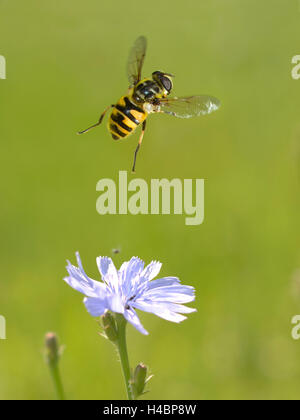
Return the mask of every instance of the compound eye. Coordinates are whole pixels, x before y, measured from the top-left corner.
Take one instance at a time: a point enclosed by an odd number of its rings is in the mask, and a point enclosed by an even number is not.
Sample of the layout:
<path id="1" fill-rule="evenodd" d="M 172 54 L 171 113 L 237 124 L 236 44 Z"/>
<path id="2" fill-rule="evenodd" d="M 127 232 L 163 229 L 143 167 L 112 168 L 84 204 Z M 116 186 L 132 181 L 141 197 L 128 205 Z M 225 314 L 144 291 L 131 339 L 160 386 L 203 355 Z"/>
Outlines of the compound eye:
<path id="1" fill-rule="evenodd" d="M 164 88 L 165 88 L 169 93 L 172 88 L 172 83 L 170 79 L 166 77 L 162 77 L 161 80 L 161 82 Z"/>

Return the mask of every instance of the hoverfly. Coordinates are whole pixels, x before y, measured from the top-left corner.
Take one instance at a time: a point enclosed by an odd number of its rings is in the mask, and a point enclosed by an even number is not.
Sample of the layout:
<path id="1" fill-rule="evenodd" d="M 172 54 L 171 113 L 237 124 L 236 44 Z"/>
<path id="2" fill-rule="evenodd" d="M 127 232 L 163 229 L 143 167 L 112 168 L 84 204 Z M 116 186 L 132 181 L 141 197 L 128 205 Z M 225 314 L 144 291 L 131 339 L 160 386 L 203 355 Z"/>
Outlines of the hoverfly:
<path id="1" fill-rule="evenodd" d="M 147 47 L 147 39 L 143 36 L 139 36 L 130 51 L 127 66 L 127 72 L 130 85 L 127 95 L 122 96 L 118 102 L 106 108 L 100 117 L 97 123 L 77 134 L 82 134 L 99 125 L 100 125 L 107 111 L 112 108 L 108 123 L 108 128 L 113 139 L 117 140 L 126 138 L 135 131 L 138 125 L 142 124 L 142 129 L 134 155 L 132 171 L 135 172 L 137 154 L 140 148 L 143 138 L 146 126 L 146 120 L 149 114 L 161 112 L 181 118 L 188 118 L 208 114 L 218 109 L 220 105 L 219 100 L 211 96 L 204 95 L 198 96 L 178 97 L 168 98 L 173 86 L 172 78 L 174 75 L 160 71 L 156 71 L 152 73 L 152 78 L 141 79 L 141 74 Z"/>

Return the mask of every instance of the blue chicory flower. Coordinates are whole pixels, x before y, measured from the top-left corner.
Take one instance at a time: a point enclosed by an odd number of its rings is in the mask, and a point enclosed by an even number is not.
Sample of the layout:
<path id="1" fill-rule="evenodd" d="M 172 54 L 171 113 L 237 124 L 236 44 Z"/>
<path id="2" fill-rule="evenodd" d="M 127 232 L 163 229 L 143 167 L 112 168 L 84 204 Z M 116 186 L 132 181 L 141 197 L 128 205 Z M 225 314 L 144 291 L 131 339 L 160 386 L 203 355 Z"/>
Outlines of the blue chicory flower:
<path id="1" fill-rule="evenodd" d="M 71 287 L 85 295 L 84 303 L 89 313 L 95 317 L 103 315 L 108 310 L 122 314 L 137 330 L 146 335 L 149 334 L 142 325 L 136 313 L 135 309 L 152 313 L 160 317 L 173 322 L 180 322 L 187 318 L 180 314 L 193 312 L 197 310 L 183 305 L 183 304 L 194 301 L 195 297 L 195 291 L 193 287 L 180 284 L 180 280 L 176 277 L 164 277 L 159 279 L 153 280 L 158 274 L 161 268 L 161 263 L 157 261 L 152 261 L 149 265 L 144 268 L 144 262 L 140 259 L 132 256 L 131 260 L 122 264 L 118 271 L 110 257 L 98 257 L 96 260 L 103 282 L 93 280 L 87 276 L 82 266 L 81 260 L 78 251 L 76 255 L 78 267 L 74 266 L 68 261 L 67 269 L 69 276 L 64 279 Z"/>

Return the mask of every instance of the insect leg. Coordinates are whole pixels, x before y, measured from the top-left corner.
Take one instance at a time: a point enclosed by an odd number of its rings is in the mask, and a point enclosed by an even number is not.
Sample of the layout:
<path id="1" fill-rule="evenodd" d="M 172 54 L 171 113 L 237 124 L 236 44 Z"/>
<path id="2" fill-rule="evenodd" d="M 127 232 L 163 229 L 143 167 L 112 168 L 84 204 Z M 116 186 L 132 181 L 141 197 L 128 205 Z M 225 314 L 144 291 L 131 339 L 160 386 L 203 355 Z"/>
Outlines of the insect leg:
<path id="1" fill-rule="evenodd" d="M 142 130 L 137 147 L 135 151 L 134 158 L 134 160 L 132 170 L 133 174 L 135 172 L 135 168 L 136 162 L 137 154 L 140 148 L 143 138 L 146 126 L 146 121 L 145 119 L 142 126 Z"/>
<path id="2" fill-rule="evenodd" d="M 115 106 L 116 105 L 112 105 L 108 106 L 100 116 L 100 117 L 97 123 L 86 129 L 82 131 L 76 133 L 78 134 L 82 134 L 87 132 L 93 128 L 101 124 L 102 121 L 107 111 L 111 108 Z"/>

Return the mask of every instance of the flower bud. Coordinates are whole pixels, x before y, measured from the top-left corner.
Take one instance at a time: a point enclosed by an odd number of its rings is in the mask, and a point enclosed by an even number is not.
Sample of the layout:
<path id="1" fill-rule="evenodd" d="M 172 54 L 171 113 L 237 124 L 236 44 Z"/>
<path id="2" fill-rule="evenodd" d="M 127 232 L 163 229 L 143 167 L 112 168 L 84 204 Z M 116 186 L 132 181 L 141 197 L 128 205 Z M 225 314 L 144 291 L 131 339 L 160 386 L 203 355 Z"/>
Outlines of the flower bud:
<path id="1" fill-rule="evenodd" d="M 101 317 L 102 324 L 104 331 L 104 336 L 112 342 L 117 341 L 118 338 L 116 325 L 114 316 L 108 311 L 103 315 Z"/>
<path id="2" fill-rule="evenodd" d="M 60 351 L 58 343 L 58 339 L 55 333 L 50 332 L 45 335 L 45 355 L 47 363 L 51 364 L 55 364 L 59 361 Z"/>
<path id="3" fill-rule="evenodd" d="M 143 363 L 139 363 L 136 367 L 133 375 L 132 386 L 135 397 L 137 397 L 141 395 L 144 391 L 145 386 L 146 384 L 147 368 Z"/>

